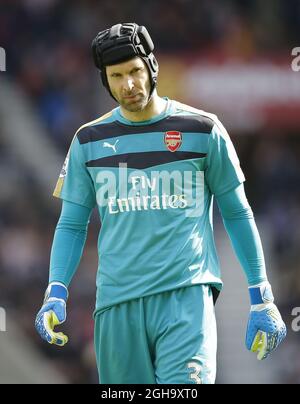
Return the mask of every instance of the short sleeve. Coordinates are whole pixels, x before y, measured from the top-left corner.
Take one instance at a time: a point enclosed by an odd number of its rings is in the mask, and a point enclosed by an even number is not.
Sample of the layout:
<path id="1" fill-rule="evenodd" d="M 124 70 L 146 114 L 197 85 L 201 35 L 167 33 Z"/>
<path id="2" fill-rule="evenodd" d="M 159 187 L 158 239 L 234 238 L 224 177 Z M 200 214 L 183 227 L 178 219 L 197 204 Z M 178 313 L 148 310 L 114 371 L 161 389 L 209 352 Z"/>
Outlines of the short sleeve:
<path id="1" fill-rule="evenodd" d="M 75 203 L 90 208 L 94 208 L 96 201 L 95 190 L 93 181 L 86 167 L 85 160 L 77 135 L 75 135 L 67 155 L 57 182 L 53 195 L 64 200 Z"/>
<path id="2" fill-rule="evenodd" d="M 206 181 L 212 193 L 217 196 L 229 191 L 245 181 L 244 175 L 241 169 L 239 160 L 233 144 L 226 130 L 218 120 L 218 123 L 213 126 L 209 139 L 206 170 L 205 175 Z"/>

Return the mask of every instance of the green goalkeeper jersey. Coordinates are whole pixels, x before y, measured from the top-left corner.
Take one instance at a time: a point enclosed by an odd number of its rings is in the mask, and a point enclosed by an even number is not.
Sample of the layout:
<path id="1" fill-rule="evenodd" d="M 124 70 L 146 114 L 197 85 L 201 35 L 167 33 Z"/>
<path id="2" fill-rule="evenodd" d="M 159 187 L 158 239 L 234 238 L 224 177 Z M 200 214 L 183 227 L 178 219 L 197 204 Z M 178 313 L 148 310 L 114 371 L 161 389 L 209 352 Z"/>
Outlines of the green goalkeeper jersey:
<path id="1" fill-rule="evenodd" d="M 141 122 L 130 122 L 122 116 L 119 107 L 100 118 L 81 127 L 74 137 L 53 195 L 68 201 L 91 208 L 97 206 L 101 221 L 101 227 L 98 240 L 99 265 L 97 276 L 97 293 L 96 310 L 103 310 L 115 304 L 144 296 L 198 284 L 211 284 L 221 290 L 222 284 L 213 234 L 213 195 L 218 196 L 236 187 L 245 180 L 233 145 L 226 131 L 216 116 L 172 100 L 167 99 L 167 107 L 164 112 L 150 120 Z"/>

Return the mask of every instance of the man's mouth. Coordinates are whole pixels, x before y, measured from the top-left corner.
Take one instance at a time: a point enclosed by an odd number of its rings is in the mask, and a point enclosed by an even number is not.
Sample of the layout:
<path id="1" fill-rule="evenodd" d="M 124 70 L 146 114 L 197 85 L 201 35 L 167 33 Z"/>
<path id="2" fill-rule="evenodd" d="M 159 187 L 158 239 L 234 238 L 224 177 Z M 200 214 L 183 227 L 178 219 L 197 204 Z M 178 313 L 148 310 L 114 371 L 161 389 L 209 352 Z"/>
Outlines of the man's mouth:
<path id="1" fill-rule="evenodd" d="M 138 93 L 133 95 L 127 96 L 123 96 L 124 99 L 129 99 L 129 100 L 133 99 L 138 96 Z"/>

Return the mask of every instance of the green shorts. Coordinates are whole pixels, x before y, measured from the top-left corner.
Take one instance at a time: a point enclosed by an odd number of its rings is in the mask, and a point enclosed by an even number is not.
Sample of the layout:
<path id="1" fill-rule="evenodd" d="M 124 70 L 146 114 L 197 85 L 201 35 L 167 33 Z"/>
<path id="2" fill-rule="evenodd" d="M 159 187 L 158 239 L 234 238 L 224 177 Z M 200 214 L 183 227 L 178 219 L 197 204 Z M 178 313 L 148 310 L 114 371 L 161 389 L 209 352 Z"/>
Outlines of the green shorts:
<path id="1" fill-rule="evenodd" d="M 210 285 L 194 285 L 192 286 L 132 300 L 116 305 L 105 311 L 96 315 L 95 320 L 95 347 L 100 383 L 105 384 L 209 384 L 215 383 L 217 339 L 215 315 L 212 291 Z"/>

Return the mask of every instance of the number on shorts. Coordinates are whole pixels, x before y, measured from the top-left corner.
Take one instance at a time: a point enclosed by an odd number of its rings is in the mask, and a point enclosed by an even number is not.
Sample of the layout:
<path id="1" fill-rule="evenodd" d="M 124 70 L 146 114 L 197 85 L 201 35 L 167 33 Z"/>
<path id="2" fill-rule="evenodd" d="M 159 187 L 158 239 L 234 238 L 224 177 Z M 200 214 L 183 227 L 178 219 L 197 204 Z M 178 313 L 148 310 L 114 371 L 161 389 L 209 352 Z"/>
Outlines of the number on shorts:
<path id="1" fill-rule="evenodd" d="M 202 368 L 202 367 L 199 363 L 195 362 L 189 362 L 187 365 L 188 368 L 190 369 L 194 369 L 195 371 L 190 374 L 190 379 L 194 380 L 195 382 L 195 384 L 202 384 L 202 381 L 199 375 L 200 375 Z"/>

